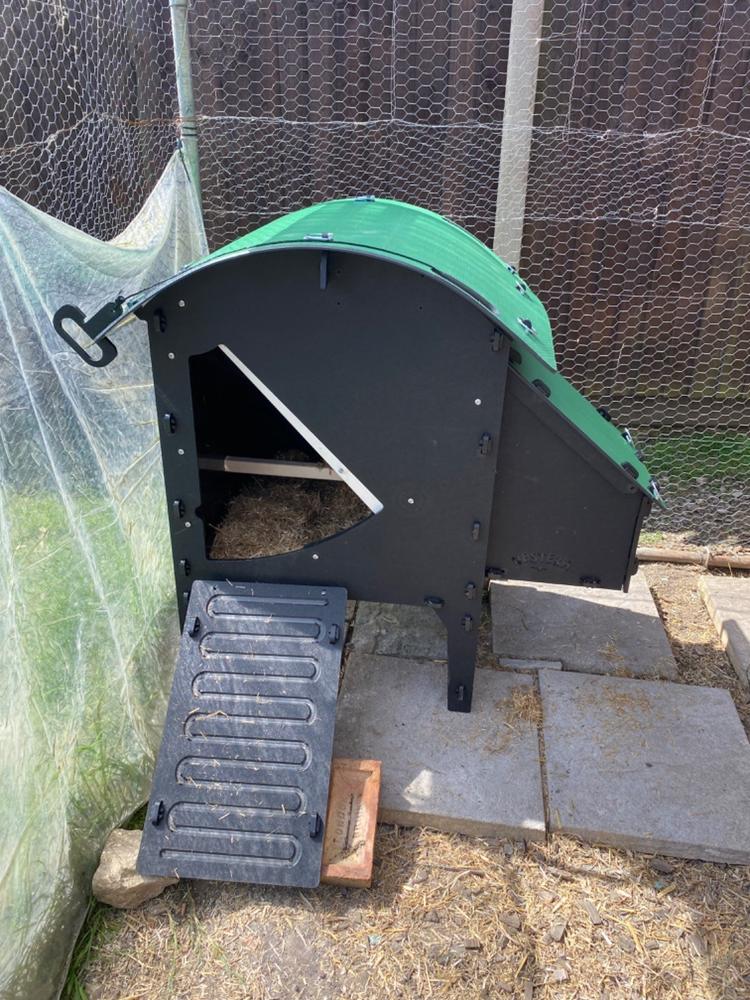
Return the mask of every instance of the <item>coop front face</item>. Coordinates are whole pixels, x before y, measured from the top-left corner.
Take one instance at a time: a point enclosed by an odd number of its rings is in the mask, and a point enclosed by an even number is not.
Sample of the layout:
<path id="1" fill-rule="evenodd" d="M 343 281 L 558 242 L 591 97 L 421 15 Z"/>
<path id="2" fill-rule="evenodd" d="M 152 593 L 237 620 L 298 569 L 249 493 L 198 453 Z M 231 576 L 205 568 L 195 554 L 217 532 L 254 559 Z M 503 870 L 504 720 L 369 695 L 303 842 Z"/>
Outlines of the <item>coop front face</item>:
<path id="1" fill-rule="evenodd" d="M 618 464 L 550 400 L 562 377 L 527 351 L 466 290 L 438 274 L 362 249 L 309 241 L 303 244 L 261 247 L 192 272 L 151 300 L 143 313 L 149 324 L 179 607 L 183 616 L 194 579 L 344 585 L 353 599 L 431 605 L 448 630 L 451 707 L 469 707 L 482 588 L 486 576 L 623 588 L 632 572 L 638 529 L 651 503 L 628 463 Z M 360 511 L 331 533 L 271 555 L 250 545 L 251 559 L 229 546 L 222 524 L 249 483 L 262 481 L 257 506 L 248 508 L 246 530 L 252 544 L 275 529 L 261 515 L 267 482 L 279 484 L 275 497 L 309 475 L 348 493 Z"/>
<path id="2" fill-rule="evenodd" d="M 448 631 L 448 704 L 452 709 L 469 710 L 483 585 L 487 576 L 620 589 L 628 587 L 641 523 L 658 494 L 631 441 L 558 373 L 548 316 L 525 282 L 470 235 L 432 213 L 394 202 L 347 198 L 296 213 L 246 236 L 128 306 L 148 322 L 180 615 L 184 618 L 194 580 L 341 586 L 355 599 L 431 606 L 441 617 Z M 314 529 L 301 531 L 310 482 L 319 516 Z M 296 530 L 282 531 L 285 516 Z"/>
<path id="3" fill-rule="evenodd" d="M 659 495 L 629 437 L 577 393 L 558 371 L 547 313 L 522 279 L 468 234 L 431 213 L 397 203 L 350 199 L 302 211 L 255 232 L 127 305 L 148 323 L 182 638 L 138 865 L 142 873 L 314 886 L 320 877 L 347 598 L 429 606 L 441 617 L 447 632 L 447 705 L 452 711 L 470 711 L 484 585 L 487 576 L 614 588 L 628 587 L 641 522 Z M 88 334 L 104 327 L 102 365 L 117 357 L 106 324 L 124 311 L 117 300 L 82 325 Z M 81 321 L 80 310 L 64 306 L 56 318 L 59 332 L 63 319 Z"/>

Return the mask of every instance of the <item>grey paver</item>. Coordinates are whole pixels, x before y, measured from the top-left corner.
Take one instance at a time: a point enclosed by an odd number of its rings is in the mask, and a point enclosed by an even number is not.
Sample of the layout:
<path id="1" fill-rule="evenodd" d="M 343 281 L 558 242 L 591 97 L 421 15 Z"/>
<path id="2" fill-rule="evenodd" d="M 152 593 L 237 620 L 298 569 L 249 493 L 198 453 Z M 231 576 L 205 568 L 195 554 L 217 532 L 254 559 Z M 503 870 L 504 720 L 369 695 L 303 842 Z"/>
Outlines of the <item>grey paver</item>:
<path id="1" fill-rule="evenodd" d="M 746 685 L 750 685 L 750 578 L 724 577 L 706 575 L 701 578 L 699 586 L 702 597 L 716 628 L 729 659 L 742 682 Z"/>
<path id="2" fill-rule="evenodd" d="M 577 672 L 540 672 L 550 827 L 591 841 L 675 856 L 733 863 L 750 863 L 750 746 L 729 693 L 721 689 L 612 677 L 595 677 Z"/>
<path id="3" fill-rule="evenodd" d="M 423 826 L 471 835 L 505 836 L 535 840 L 544 839 L 545 824 L 537 726 L 519 717 L 512 704 L 513 697 L 536 697 L 532 676 L 481 669 L 476 673 L 472 713 L 448 713 L 445 704 L 446 671 L 444 665 L 389 656 L 378 656 L 352 651 L 347 664 L 338 706 L 335 754 L 341 756 L 382 760 L 381 820 L 409 826 Z"/>
<path id="4" fill-rule="evenodd" d="M 430 607 L 359 602 L 354 622 L 351 641 L 352 648 L 362 652 L 384 655 L 446 660 L 447 656 L 446 630 L 436 613 Z"/>
<path id="5" fill-rule="evenodd" d="M 668 640 L 646 581 L 640 574 L 632 578 L 629 593 L 591 588 L 524 582 L 493 582 L 491 588 L 493 651 L 502 659 L 547 659 L 561 661 L 565 669 L 604 674 L 628 674 L 633 676 L 675 678 L 678 672 Z"/>

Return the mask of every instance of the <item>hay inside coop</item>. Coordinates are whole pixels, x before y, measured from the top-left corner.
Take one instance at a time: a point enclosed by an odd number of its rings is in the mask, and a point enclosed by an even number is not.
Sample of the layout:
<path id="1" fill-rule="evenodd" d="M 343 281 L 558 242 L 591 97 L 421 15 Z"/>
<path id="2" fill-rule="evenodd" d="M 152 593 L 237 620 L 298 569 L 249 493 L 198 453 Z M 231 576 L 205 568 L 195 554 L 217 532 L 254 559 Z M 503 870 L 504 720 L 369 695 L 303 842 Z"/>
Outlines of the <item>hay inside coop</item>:
<path id="1" fill-rule="evenodd" d="M 211 559 L 248 559 L 285 553 L 334 535 L 356 524 L 372 512 L 343 482 L 329 482 L 307 479 L 247 476 L 245 484 L 229 502 L 224 516 L 215 528 L 210 553 Z"/>
<path id="2" fill-rule="evenodd" d="M 212 559 L 247 559 L 279 555 L 338 534 L 370 516 L 373 510 L 354 491 L 358 483 L 341 465 L 288 410 L 251 379 L 253 374 L 242 370 L 219 348 L 191 359 L 190 372 L 201 490 L 200 515 L 205 522 L 207 555 Z"/>

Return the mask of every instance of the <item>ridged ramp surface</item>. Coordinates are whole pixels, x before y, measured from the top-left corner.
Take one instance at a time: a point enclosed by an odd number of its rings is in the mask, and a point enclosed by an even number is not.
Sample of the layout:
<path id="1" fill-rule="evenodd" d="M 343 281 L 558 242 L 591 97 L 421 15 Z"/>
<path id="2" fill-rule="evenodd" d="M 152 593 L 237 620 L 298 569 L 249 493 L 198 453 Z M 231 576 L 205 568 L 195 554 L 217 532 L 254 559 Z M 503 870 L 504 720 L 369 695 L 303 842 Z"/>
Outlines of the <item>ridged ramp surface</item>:
<path id="1" fill-rule="evenodd" d="M 199 581 L 193 583 L 137 867 L 144 874 L 303 886 L 319 884 L 340 663 L 343 644 L 346 591 L 340 588 Z"/>

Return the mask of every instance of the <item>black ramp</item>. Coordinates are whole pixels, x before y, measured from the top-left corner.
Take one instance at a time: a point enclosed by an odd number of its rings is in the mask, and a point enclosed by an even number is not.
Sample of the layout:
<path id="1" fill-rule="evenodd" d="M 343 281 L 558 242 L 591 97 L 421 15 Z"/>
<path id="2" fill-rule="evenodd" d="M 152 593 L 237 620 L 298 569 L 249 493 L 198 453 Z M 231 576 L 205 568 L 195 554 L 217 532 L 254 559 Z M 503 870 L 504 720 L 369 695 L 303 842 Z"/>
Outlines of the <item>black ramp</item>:
<path id="1" fill-rule="evenodd" d="M 142 874 L 312 887 L 319 885 L 347 592 L 343 588 L 201 581 L 193 583 L 137 867 Z"/>

